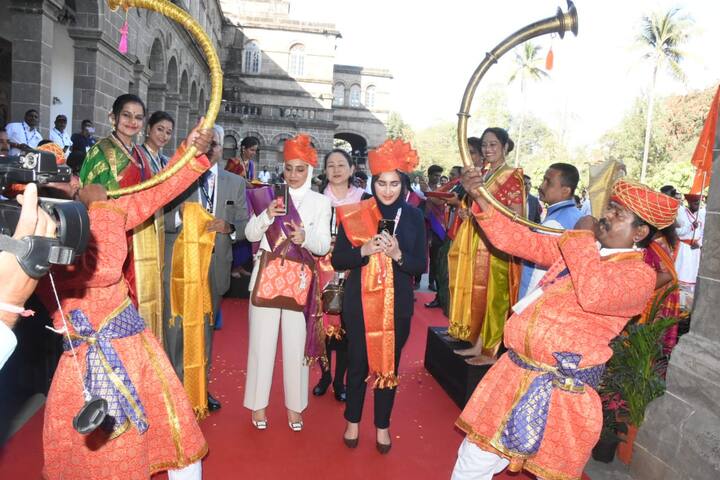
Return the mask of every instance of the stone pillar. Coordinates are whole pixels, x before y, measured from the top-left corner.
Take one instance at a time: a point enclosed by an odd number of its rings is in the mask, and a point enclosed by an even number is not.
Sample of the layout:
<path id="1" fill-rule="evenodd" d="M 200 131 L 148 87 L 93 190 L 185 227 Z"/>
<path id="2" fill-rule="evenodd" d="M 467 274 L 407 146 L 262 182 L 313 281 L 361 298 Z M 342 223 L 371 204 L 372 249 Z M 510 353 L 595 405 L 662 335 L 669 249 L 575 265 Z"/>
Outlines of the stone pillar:
<path id="1" fill-rule="evenodd" d="M 194 125 L 189 123 L 190 108 L 190 104 L 185 101 L 179 104 L 178 109 L 178 116 L 176 122 L 176 126 L 174 138 L 175 138 L 176 144 L 178 144 L 186 138 L 189 131 Z"/>
<path id="2" fill-rule="evenodd" d="M 165 98 L 167 90 L 167 86 L 165 84 L 151 83 L 148 86 L 147 100 L 147 104 L 148 112 L 161 111 L 165 110 Z"/>
<path id="3" fill-rule="evenodd" d="M 44 138 L 49 134 L 51 97 L 51 72 L 54 29 L 54 20 L 50 11 L 45 11 L 45 2 L 41 0 L 13 0 L 9 10 L 12 16 L 11 31 L 8 32 L 13 44 L 12 57 L 12 84 L 10 121 L 22 121 L 27 110 L 38 109 L 40 121 L 40 130 Z"/>
<path id="4" fill-rule="evenodd" d="M 720 478 L 720 322 L 717 315 L 718 301 L 720 297 L 720 158 L 716 150 L 713 168 L 713 180 L 710 190 L 699 275 L 696 287 L 690 332 L 683 336 L 673 352 L 667 374 L 667 393 L 650 404 L 636 441 L 631 470 L 632 477 L 643 480 L 707 480 Z"/>
<path id="5" fill-rule="evenodd" d="M 176 93 L 168 93 L 165 98 L 165 108 L 164 110 L 168 113 L 176 120 L 176 125 L 178 122 L 178 113 L 179 95 Z M 174 152 L 180 142 L 177 135 L 175 135 L 168 144 L 167 152 Z"/>

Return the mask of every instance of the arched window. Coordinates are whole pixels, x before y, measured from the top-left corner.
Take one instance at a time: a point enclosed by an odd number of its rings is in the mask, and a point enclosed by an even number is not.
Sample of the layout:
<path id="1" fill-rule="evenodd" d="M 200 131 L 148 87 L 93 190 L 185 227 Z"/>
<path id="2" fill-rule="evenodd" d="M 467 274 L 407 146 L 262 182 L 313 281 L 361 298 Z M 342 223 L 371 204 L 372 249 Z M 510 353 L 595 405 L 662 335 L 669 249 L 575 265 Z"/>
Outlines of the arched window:
<path id="1" fill-rule="evenodd" d="M 304 45 L 300 44 L 295 44 L 290 48 L 289 57 L 289 63 L 288 72 L 290 76 L 297 77 L 302 77 L 304 74 Z"/>
<path id="2" fill-rule="evenodd" d="M 360 107 L 361 103 L 361 89 L 359 85 L 355 84 L 351 86 L 350 91 L 349 106 L 355 108 Z"/>
<path id="3" fill-rule="evenodd" d="M 375 104 L 375 93 L 376 87 L 373 85 L 371 85 L 366 88 L 365 99 L 365 106 L 370 109 L 370 108 L 374 108 Z"/>
<path id="4" fill-rule="evenodd" d="M 254 40 L 246 44 L 243 53 L 243 58 L 242 69 L 244 73 L 253 74 L 259 74 L 261 69 L 261 52 L 259 46 Z"/>
<path id="5" fill-rule="evenodd" d="M 344 84 L 340 83 L 335 83 L 333 90 L 333 106 L 343 106 L 345 102 L 345 88 Z"/>
<path id="6" fill-rule="evenodd" d="M 223 142 L 223 158 L 227 159 L 236 157 L 238 153 L 238 145 L 237 141 L 234 136 L 230 135 L 225 135 Z"/>

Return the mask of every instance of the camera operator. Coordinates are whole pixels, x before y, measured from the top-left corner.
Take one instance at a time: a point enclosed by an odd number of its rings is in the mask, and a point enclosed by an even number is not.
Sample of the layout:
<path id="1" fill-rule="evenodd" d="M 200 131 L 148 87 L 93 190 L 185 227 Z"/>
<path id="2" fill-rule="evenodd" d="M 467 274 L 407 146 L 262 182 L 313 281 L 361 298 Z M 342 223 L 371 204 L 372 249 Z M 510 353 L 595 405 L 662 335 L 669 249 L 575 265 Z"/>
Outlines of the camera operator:
<path id="1" fill-rule="evenodd" d="M 23 271 L 15 256 L 11 253 L 3 251 L 0 255 L 0 274 L 4 280 L 0 284 L 0 369 L 3 366 L 15 348 L 17 340 L 12 330 L 20 315 L 27 316 L 33 313 L 25 310 L 23 306 L 35 289 L 38 280 L 30 277 Z M 21 213 L 13 238 L 20 239 L 27 236 L 36 236 L 55 237 L 56 224 L 47 213 L 38 206 L 38 193 L 36 184 L 28 184 L 25 189 L 24 194 L 17 197 L 18 202 L 22 205 Z"/>

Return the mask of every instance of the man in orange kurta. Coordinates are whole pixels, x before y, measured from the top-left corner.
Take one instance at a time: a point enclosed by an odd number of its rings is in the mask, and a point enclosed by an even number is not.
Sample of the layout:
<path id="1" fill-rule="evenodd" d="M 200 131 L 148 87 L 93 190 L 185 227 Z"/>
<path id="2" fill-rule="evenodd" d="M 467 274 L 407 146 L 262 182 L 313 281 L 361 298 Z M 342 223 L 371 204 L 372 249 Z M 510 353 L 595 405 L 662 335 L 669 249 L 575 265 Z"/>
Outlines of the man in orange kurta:
<path id="1" fill-rule="evenodd" d="M 509 465 L 512 471 L 527 470 L 544 479 L 579 479 L 602 427 L 601 401 L 594 388 L 601 376 L 604 364 L 613 353 L 608 343 L 620 333 L 629 318 L 641 313 L 655 286 L 655 272 L 643 262 L 642 252 L 634 246 L 674 221 L 677 202 L 642 185 L 620 180 L 615 185 L 611 203 L 599 222 L 590 217 L 581 218 L 575 229 L 557 237 L 535 233 L 498 213 L 478 195 L 475 189 L 483 181 L 475 169 L 464 174 L 463 183 L 476 202 L 474 212 L 480 226 L 495 247 L 512 255 L 525 258 L 549 270 L 538 288 L 512 307 L 514 312 L 504 327 L 504 341 L 508 350 L 488 372 L 476 389 L 456 423 L 467 435 L 460 449 L 452 480 L 489 479 Z"/>

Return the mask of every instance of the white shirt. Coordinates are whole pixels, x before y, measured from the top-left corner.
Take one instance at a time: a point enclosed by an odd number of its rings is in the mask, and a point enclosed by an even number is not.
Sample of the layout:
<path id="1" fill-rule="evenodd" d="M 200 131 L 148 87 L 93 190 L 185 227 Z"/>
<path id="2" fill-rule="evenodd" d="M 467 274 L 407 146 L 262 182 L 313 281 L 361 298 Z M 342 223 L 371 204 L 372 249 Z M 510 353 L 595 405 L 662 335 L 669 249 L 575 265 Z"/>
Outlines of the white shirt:
<path id="1" fill-rule="evenodd" d="M 0 321 L 0 369 L 2 368 L 13 352 L 17 344 L 17 340 L 13 332 L 4 322 Z"/>
<path id="2" fill-rule="evenodd" d="M 42 137 L 37 128 L 31 128 L 24 122 L 13 122 L 6 125 L 6 131 L 10 142 L 18 144 L 26 144 L 32 148 L 36 148 L 39 142 L 42 141 Z M 11 148 L 9 152 L 10 155 L 18 155 L 22 153 L 22 150 L 15 148 Z"/>
<path id="3" fill-rule="evenodd" d="M 70 136 L 67 132 L 67 130 L 61 132 L 55 128 L 51 128 L 49 136 L 49 140 L 58 145 L 62 148 L 65 153 L 65 157 L 68 157 L 73 143 L 71 140 Z"/>
<path id="4" fill-rule="evenodd" d="M 271 176 L 270 172 L 266 171 L 262 171 L 258 174 L 258 178 L 261 182 L 266 183 L 270 182 Z"/>

